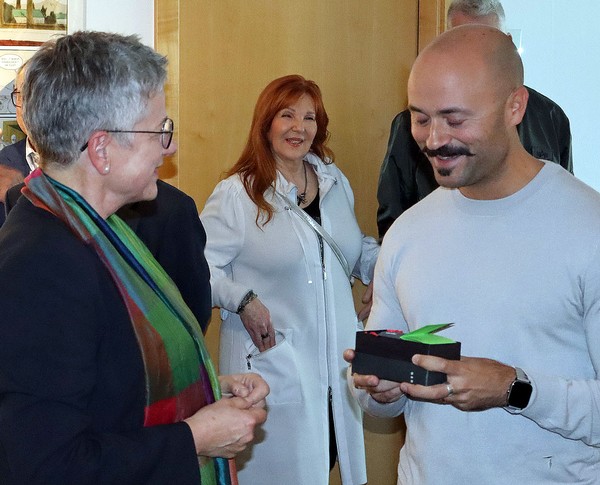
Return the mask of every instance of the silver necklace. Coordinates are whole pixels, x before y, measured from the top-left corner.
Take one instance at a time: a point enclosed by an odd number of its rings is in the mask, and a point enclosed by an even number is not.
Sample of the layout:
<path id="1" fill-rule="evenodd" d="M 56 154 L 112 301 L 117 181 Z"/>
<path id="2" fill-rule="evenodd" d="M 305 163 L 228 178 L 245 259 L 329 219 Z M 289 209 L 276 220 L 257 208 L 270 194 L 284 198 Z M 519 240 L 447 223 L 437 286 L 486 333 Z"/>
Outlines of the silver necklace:
<path id="1" fill-rule="evenodd" d="M 300 205 L 305 203 L 306 201 L 307 181 L 307 173 L 306 164 L 303 160 L 304 176 L 304 181 L 305 183 L 303 192 L 297 194 L 297 204 Z"/>

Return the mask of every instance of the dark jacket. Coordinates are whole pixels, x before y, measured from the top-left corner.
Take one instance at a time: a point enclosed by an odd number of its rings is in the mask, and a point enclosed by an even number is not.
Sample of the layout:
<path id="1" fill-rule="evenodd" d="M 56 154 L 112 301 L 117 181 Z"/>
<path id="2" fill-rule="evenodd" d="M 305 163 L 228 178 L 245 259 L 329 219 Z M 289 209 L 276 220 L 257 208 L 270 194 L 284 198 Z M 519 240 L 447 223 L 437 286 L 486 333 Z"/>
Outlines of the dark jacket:
<path id="1" fill-rule="evenodd" d="M 0 407 L 0 484 L 158 484 L 199 484 L 198 463 L 191 431 L 185 423 L 144 428 L 145 379 L 140 352 L 126 308 L 111 277 L 95 252 L 76 238 L 62 222 L 47 211 L 34 207 L 26 198 L 21 197 L 0 231 Z"/>
<path id="2" fill-rule="evenodd" d="M 193 199 L 181 191 L 165 182 L 158 180 L 158 195 L 154 200 L 135 203 L 124 207 L 117 212 L 145 244 L 179 289 L 184 300 L 196 317 L 204 332 L 207 328 L 211 314 L 211 296 L 209 268 L 204 255 L 204 249 L 206 242 L 206 235 L 202 225 Z M 6 201 L 7 214 L 11 210 L 21 195 L 22 184 L 12 188 L 7 192 Z"/>
<path id="3" fill-rule="evenodd" d="M 393 120 L 386 154 L 381 167 L 377 195 L 379 206 L 377 213 L 378 235 L 382 237 L 398 216 L 438 187 L 430 162 L 420 150 L 411 133 L 410 111 L 406 110 L 398 114 Z M 526 111 L 518 130 L 524 149 L 537 158 L 558 163 L 573 174 L 570 123 L 564 111 L 550 99 L 527 86 L 529 97 Z"/>
<path id="4" fill-rule="evenodd" d="M 19 171 L 24 177 L 29 174 L 30 169 L 26 161 L 26 138 L 13 144 L 7 146 L 0 150 L 0 164 Z M 4 204 L 0 201 L 0 228 L 5 221 L 5 211 Z"/>

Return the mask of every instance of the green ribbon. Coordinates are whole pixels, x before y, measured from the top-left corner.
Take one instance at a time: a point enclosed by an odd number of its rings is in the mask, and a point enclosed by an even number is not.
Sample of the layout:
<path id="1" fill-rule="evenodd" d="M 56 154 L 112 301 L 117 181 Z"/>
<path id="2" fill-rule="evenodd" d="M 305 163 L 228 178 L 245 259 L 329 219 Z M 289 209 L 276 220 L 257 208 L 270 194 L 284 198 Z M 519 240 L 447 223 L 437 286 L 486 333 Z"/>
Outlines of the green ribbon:
<path id="1" fill-rule="evenodd" d="M 432 345 L 454 343 L 455 341 L 446 337 L 441 336 L 434 334 L 437 332 L 453 326 L 452 322 L 446 324 L 439 324 L 427 325 L 406 334 L 402 334 L 399 338 L 404 340 Z"/>

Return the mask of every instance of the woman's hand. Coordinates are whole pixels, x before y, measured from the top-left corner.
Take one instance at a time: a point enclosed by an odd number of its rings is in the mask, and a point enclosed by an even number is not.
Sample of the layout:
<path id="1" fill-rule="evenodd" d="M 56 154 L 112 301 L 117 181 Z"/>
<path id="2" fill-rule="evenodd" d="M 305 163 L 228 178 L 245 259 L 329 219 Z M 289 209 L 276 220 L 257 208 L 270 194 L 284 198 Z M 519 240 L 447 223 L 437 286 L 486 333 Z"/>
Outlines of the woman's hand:
<path id="1" fill-rule="evenodd" d="M 253 373 L 245 373 L 243 374 L 237 374 L 233 375 L 219 376 L 219 379 L 223 396 L 227 395 L 244 398 L 250 402 L 255 407 L 265 408 L 265 398 L 270 392 L 269 386 L 260 375 Z"/>
<path id="2" fill-rule="evenodd" d="M 202 408 L 189 418 L 185 420 L 192 432 L 197 455 L 202 456 L 232 458 L 246 448 L 247 444 L 253 440 L 255 427 L 263 423 L 266 419 L 266 411 L 262 408 L 253 406 L 250 400 L 242 397 L 232 397 L 227 399 L 223 399 Z"/>
<path id="3" fill-rule="evenodd" d="M 274 346 L 275 346 L 275 333 L 274 328 L 271 322 L 269 310 L 265 307 L 259 299 L 255 298 L 245 306 L 240 315 L 242 322 L 256 347 L 262 352 Z"/>

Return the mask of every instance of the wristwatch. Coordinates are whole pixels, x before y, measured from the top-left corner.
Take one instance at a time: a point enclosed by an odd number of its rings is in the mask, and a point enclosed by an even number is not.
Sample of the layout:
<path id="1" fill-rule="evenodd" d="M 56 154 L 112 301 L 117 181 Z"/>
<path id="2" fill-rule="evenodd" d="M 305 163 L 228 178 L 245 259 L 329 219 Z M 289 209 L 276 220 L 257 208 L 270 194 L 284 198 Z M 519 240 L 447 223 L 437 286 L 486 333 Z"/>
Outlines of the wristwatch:
<path id="1" fill-rule="evenodd" d="M 522 410 L 528 405 L 532 392 L 532 385 L 528 377 L 524 371 L 518 367 L 515 367 L 516 375 L 515 379 L 511 384 L 507 392 L 507 403 L 506 407 L 510 410 Z"/>
<path id="2" fill-rule="evenodd" d="M 258 297 L 258 296 L 253 290 L 249 290 L 245 295 L 239 305 L 236 312 L 237 314 L 241 314 L 249 303 Z"/>

